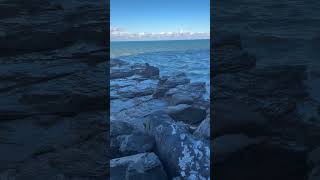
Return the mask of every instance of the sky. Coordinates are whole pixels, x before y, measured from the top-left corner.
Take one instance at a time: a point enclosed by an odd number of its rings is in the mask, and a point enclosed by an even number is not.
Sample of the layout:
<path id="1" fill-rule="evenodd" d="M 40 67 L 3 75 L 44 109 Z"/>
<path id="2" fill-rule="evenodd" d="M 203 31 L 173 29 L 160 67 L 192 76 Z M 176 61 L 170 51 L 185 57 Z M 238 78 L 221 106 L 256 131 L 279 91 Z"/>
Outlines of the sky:
<path id="1" fill-rule="evenodd" d="M 110 17 L 111 21 L 110 25 L 111 33 L 111 41 L 124 40 L 166 40 L 189 39 L 209 39 L 210 35 L 210 0 L 110 0 Z"/>

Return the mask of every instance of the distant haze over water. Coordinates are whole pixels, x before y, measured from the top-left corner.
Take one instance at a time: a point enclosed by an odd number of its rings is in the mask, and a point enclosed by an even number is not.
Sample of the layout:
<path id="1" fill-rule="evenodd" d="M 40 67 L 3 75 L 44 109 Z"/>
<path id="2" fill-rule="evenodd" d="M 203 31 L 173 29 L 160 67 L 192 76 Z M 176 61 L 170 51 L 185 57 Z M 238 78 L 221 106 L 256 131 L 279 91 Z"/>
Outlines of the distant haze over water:
<path id="1" fill-rule="evenodd" d="M 111 58 L 115 58 L 120 56 L 135 55 L 143 53 L 152 52 L 169 51 L 173 51 L 194 50 L 206 49 L 210 48 L 210 40 L 206 39 L 204 40 L 172 40 L 150 41 L 112 41 L 111 43 L 110 50 L 110 54 Z"/>

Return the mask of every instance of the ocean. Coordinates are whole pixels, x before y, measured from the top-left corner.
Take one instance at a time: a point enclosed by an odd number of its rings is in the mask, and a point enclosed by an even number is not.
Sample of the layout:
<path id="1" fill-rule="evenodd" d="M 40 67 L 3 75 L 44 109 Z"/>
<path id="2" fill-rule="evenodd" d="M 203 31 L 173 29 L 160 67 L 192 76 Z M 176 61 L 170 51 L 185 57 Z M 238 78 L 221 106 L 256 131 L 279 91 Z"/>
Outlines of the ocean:
<path id="1" fill-rule="evenodd" d="M 172 40 L 170 41 L 121 41 L 111 42 L 110 50 L 110 54 L 111 58 L 116 58 L 124 60 L 133 63 L 148 63 L 160 69 L 160 74 L 161 76 L 173 74 L 182 72 L 186 73 L 191 80 L 191 82 L 205 82 L 207 89 L 207 93 L 206 97 L 209 98 L 210 80 L 210 40 Z"/>

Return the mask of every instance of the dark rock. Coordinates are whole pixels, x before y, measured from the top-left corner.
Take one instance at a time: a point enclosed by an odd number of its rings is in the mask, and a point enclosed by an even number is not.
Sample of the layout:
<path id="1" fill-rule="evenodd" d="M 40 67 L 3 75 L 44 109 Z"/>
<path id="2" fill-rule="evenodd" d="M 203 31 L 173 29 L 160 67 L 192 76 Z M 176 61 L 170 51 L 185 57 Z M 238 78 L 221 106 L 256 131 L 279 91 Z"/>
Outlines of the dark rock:
<path id="1" fill-rule="evenodd" d="M 156 87 L 156 85 L 157 81 L 153 80 L 147 80 L 137 81 L 133 80 L 132 83 L 130 83 L 123 85 L 124 87 L 119 88 L 121 89 L 117 89 L 115 86 L 117 85 L 113 85 L 113 86 L 117 92 L 117 95 L 119 95 L 119 97 L 126 98 L 131 98 L 145 96 L 152 95 Z"/>
<path id="2" fill-rule="evenodd" d="M 157 68 L 153 66 L 151 66 L 147 63 L 143 64 L 133 64 L 135 65 L 131 66 L 131 69 L 134 69 L 135 74 L 147 78 L 159 77 L 159 68 Z"/>
<path id="3" fill-rule="evenodd" d="M 130 65 L 123 61 L 119 60 L 112 60 L 110 65 L 111 65 L 110 75 L 110 79 L 117 79 L 126 78 L 131 76 L 136 75 L 146 78 L 158 78 L 159 76 L 159 69 L 146 63 L 147 64 L 136 64 Z"/>
<path id="4" fill-rule="evenodd" d="M 32 154 L 35 156 L 37 156 L 48 153 L 53 152 L 56 150 L 55 147 L 49 145 L 45 145 L 40 147 Z"/>
<path id="5" fill-rule="evenodd" d="M 120 135 L 125 135 L 125 134 L 127 135 L 132 133 L 133 131 L 134 133 L 134 127 L 127 122 L 117 120 L 115 121 L 110 121 L 110 136 L 112 137 L 116 137 Z"/>
<path id="6" fill-rule="evenodd" d="M 110 66 L 111 68 L 117 66 L 124 66 L 129 65 L 129 63 L 125 61 L 118 59 L 110 59 Z"/>
<path id="7" fill-rule="evenodd" d="M 191 95 L 187 94 L 177 94 L 179 93 L 172 95 L 170 99 L 170 100 L 173 105 L 184 104 L 192 104 L 193 102 L 193 98 L 189 96 Z"/>
<path id="8" fill-rule="evenodd" d="M 31 0 L 27 2 L 22 0 L 5 0 L 0 3 L 0 87 L 0 153 L 4 155 L 0 157 L 1 179 L 15 179 L 19 180 L 30 179 L 40 180 L 45 179 L 106 179 L 107 175 L 105 168 L 110 154 L 107 145 L 109 133 L 107 131 L 109 115 L 107 111 L 108 91 L 108 76 L 106 39 L 107 7 L 106 3 L 95 1 L 77 1 L 70 2 L 62 1 L 56 2 L 45 0 Z"/>
<path id="9" fill-rule="evenodd" d="M 118 141 L 120 142 L 120 151 L 122 155 L 126 156 L 140 153 L 149 152 L 153 149 L 155 142 L 154 143 L 154 138 L 143 133 L 135 133 L 133 134 L 121 136 L 118 137 Z"/>
<path id="10" fill-rule="evenodd" d="M 122 136 L 128 135 L 136 131 L 133 126 L 126 122 L 115 120 L 117 121 L 110 121 L 110 156 L 113 158 L 122 156 L 121 155 L 120 148 L 122 139 L 118 137 L 124 137 Z"/>
<path id="11" fill-rule="evenodd" d="M 61 118 L 61 117 L 54 115 L 41 115 L 33 117 L 34 120 L 36 125 L 38 125 L 42 127 L 49 127 L 54 125 L 58 123 Z"/>
<path id="12" fill-rule="evenodd" d="M 267 126 L 267 120 L 262 115 L 257 112 L 253 111 L 249 105 L 245 104 L 240 101 L 236 99 L 217 99 L 214 103 L 213 119 L 217 119 L 217 121 L 214 121 L 213 129 L 213 133 L 216 134 L 221 135 L 229 133 L 239 133 L 254 134 L 261 133 Z"/>
<path id="13" fill-rule="evenodd" d="M 153 95 L 153 97 L 158 98 L 164 97 L 164 96 L 168 90 L 175 87 L 179 85 L 182 85 L 190 83 L 190 79 L 188 79 L 185 73 L 178 73 L 180 74 L 173 75 L 169 77 L 166 76 L 161 78 L 159 81 L 158 86 Z"/>
<path id="14" fill-rule="evenodd" d="M 47 113 L 60 114 L 75 114 L 80 113 L 84 111 L 104 111 L 106 108 L 106 102 L 98 100 L 101 99 L 107 99 L 107 87 L 102 84 L 107 84 L 107 80 L 105 78 L 105 65 L 100 65 L 84 72 L 79 72 L 66 76 L 57 79 L 53 79 L 45 83 L 39 83 L 32 85 L 28 87 L 22 92 L 22 96 L 19 100 L 23 103 L 34 108 L 34 110 Z"/>
<path id="15" fill-rule="evenodd" d="M 165 100 L 152 98 L 152 96 L 144 96 L 140 97 L 136 97 L 131 99 L 120 99 L 112 100 L 111 103 L 111 115 L 110 119 L 119 120 L 123 120 L 129 122 L 134 125 L 142 129 L 143 129 L 143 118 L 149 114 L 153 112 L 167 108 L 168 104 Z"/>
<path id="16" fill-rule="evenodd" d="M 195 101 L 203 99 L 203 96 L 206 92 L 206 84 L 203 82 L 194 82 L 186 84 L 182 85 L 179 85 L 174 88 L 170 89 L 166 94 L 166 98 L 167 96 L 169 99 L 175 95 L 181 96 L 179 95 L 188 96 L 189 96 L 189 99 L 192 98 L 194 102 Z"/>
<path id="17" fill-rule="evenodd" d="M 198 137 L 208 139 L 209 141 L 210 137 L 210 117 L 209 115 L 206 119 L 201 122 L 199 126 L 194 133 L 194 135 Z"/>
<path id="18" fill-rule="evenodd" d="M 273 141 L 269 139 L 261 139 L 243 138 L 236 140 L 237 139 L 231 140 L 227 143 L 227 139 L 221 139 L 221 144 L 230 144 L 225 146 L 231 149 L 237 149 L 237 151 L 233 151 L 226 159 L 221 159 L 219 163 L 215 161 L 212 163 L 218 163 L 213 166 L 216 171 L 213 178 L 220 179 L 246 179 L 250 180 L 261 179 L 284 179 L 288 178 L 296 180 L 305 179 L 306 177 L 307 168 L 305 160 L 305 150 L 299 150 L 291 147 L 290 142 L 285 145 L 284 141 L 280 142 Z M 216 154 L 215 158 L 223 157 Z M 252 143 L 252 140 L 257 140 L 257 143 Z M 265 175 L 262 178 L 261 174 Z M 231 147 L 240 147 L 238 148 L 233 148 Z M 216 149 L 218 149 L 217 145 Z"/>
<path id="19" fill-rule="evenodd" d="M 155 180 L 166 180 L 167 176 L 158 157 L 153 153 L 140 153 L 142 154 L 138 154 L 115 159 L 110 160 L 110 180 L 131 180 L 135 179 L 148 180 L 146 179 Z"/>
<path id="20" fill-rule="evenodd" d="M 259 141 L 255 140 L 257 139 L 252 139 L 244 135 L 240 134 L 231 134 L 233 135 L 228 135 L 217 137 L 214 141 L 215 162 L 216 163 L 220 163 L 222 162 L 229 157 L 241 151 L 250 146 L 258 143 Z"/>
<path id="21" fill-rule="evenodd" d="M 82 147 L 78 149 L 74 148 L 67 149 L 57 154 L 49 156 L 49 163 L 51 168 L 56 169 L 63 174 L 70 176 L 82 178 L 91 178 L 96 177 L 94 178 L 100 179 L 106 176 L 105 171 L 102 170 L 102 168 L 105 164 L 106 158 L 100 159 L 101 153 L 106 153 L 106 151 L 94 150 L 87 148 Z M 100 149 L 103 145 L 99 147 Z M 50 171 L 53 172 L 55 171 Z"/>
<path id="22" fill-rule="evenodd" d="M 121 69 L 119 69 L 111 70 L 110 75 L 110 79 L 116 79 L 129 77 L 134 75 L 136 73 L 133 70 L 125 68 Z"/>
<path id="23" fill-rule="evenodd" d="M 217 99 L 228 98 L 236 98 L 251 105 L 254 110 L 259 112 L 271 119 L 280 119 L 290 113 L 292 113 L 297 110 L 296 105 L 306 100 L 307 94 L 303 80 L 305 75 L 304 68 L 292 66 L 293 67 L 279 67 L 275 69 L 270 67 L 260 68 L 244 73 L 217 75 L 213 81 L 216 83 L 213 93 Z M 280 72 L 284 71 L 286 72 L 281 73 Z"/>
<path id="24" fill-rule="evenodd" d="M 166 111 L 174 120 L 178 121 L 182 121 L 188 124 L 195 124 L 200 122 L 205 119 L 206 115 L 206 110 L 201 108 L 200 108 L 185 104 L 178 104 L 180 105 L 173 106 L 169 106 L 167 110 Z"/>

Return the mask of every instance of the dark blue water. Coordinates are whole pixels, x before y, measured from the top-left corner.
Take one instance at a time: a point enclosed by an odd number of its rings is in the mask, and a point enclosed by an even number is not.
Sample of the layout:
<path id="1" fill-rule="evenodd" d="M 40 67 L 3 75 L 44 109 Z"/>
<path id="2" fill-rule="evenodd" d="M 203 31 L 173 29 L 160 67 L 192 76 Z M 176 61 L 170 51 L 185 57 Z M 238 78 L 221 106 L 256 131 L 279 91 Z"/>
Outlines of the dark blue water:
<path id="1" fill-rule="evenodd" d="M 207 89 L 209 89 L 210 81 L 210 40 L 181 40 L 177 41 L 159 41 L 115 42 L 111 42 L 111 58 L 118 58 L 129 62 L 136 63 L 148 63 L 159 68 L 161 75 L 168 75 L 177 73 L 182 72 L 186 73 L 192 82 L 206 82 L 207 86 Z"/>

